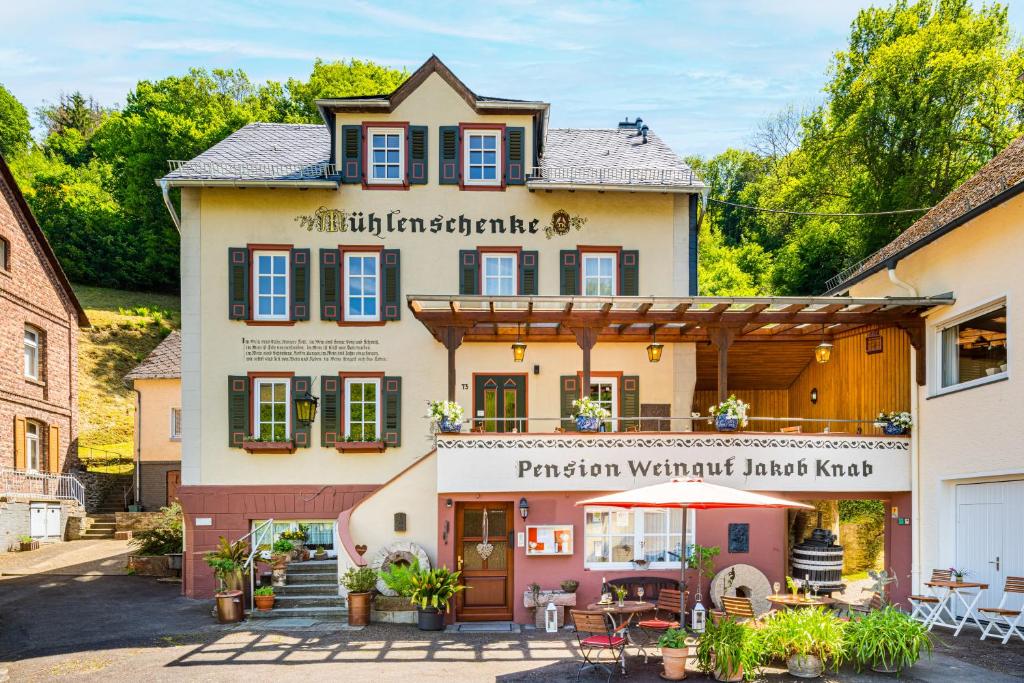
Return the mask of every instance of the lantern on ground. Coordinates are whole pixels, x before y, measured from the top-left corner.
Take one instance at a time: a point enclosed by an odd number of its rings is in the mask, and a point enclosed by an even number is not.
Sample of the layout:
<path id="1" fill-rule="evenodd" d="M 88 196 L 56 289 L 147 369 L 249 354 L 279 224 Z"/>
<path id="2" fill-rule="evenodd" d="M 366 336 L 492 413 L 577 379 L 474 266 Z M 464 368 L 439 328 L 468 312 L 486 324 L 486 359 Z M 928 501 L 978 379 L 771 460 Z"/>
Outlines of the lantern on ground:
<path id="1" fill-rule="evenodd" d="M 296 395 L 294 399 L 296 420 L 303 425 L 310 425 L 314 420 L 319 399 L 307 391 L 302 394 Z"/>
<path id="2" fill-rule="evenodd" d="M 548 603 L 545 609 L 545 630 L 549 633 L 556 633 L 558 629 L 558 610 L 553 601 Z"/>
<path id="3" fill-rule="evenodd" d="M 706 623 L 706 611 L 703 605 L 700 601 L 697 601 L 692 611 L 691 620 L 691 628 L 694 633 L 702 633 L 705 631 Z"/>

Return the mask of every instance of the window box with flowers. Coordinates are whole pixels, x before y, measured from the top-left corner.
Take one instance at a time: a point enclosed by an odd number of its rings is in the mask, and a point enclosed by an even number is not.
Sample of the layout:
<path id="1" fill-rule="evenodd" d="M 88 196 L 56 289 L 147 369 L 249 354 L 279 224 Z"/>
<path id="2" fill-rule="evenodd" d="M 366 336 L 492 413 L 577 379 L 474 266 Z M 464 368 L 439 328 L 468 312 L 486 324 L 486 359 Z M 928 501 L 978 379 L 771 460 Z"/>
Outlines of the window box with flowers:
<path id="1" fill-rule="evenodd" d="M 364 440 L 364 437 L 350 435 L 347 438 L 336 443 L 336 449 L 340 452 L 363 453 L 379 453 L 385 451 L 386 445 L 383 440 Z"/>
<path id="2" fill-rule="evenodd" d="M 456 401 L 431 401 L 428 403 L 429 409 L 429 416 L 437 430 L 443 433 L 454 433 L 461 432 L 464 410 Z"/>
<path id="3" fill-rule="evenodd" d="M 572 414 L 579 432 L 599 432 L 602 422 L 610 417 L 610 412 L 598 402 L 589 397 L 584 397 L 573 401 L 573 410 Z"/>
<path id="4" fill-rule="evenodd" d="M 243 449 L 250 453 L 259 454 L 293 454 L 296 450 L 294 441 L 289 439 L 285 440 L 267 439 L 256 436 L 250 436 L 243 440 L 242 445 Z"/>
<path id="5" fill-rule="evenodd" d="M 880 428 L 887 435 L 905 435 L 910 431 L 913 421 L 910 412 L 893 411 L 891 412 L 880 412 L 873 426 Z"/>
<path id="6" fill-rule="evenodd" d="M 730 395 L 728 399 L 718 404 L 709 407 L 709 424 L 714 424 L 717 430 L 721 432 L 735 431 L 739 428 L 747 426 L 749 405 L 739 399 L 734 395 Z"/>

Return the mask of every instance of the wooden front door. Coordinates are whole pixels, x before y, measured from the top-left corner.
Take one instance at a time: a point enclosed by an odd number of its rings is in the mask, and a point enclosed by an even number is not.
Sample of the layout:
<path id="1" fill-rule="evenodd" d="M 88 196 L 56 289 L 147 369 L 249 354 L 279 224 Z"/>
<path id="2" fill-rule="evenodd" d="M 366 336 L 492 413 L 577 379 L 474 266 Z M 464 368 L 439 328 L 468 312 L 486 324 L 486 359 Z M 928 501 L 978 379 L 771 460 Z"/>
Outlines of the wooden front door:
<path id="1" fill-rule="evenodd" d="M 456 539 L 457 565 L 462 571 L 462 582 L 466 587 L 456 598 L 456 621 L 507 621 L 513 618 L 513 546 L 512 542 L 513 504 L 509 502 L 456 503 Z M 492 546 L 489 553 L 482 546 L 485 542 Z"/>
<path id="2" fill-rule="evenodd" d="M 169 470 L 166 474 L 166 505 L 169 506 L 174 502 L 178 500 L 178 491 L 181 481 L 181 475 L 180 470 Z"/>
<path id="3" fill-rule="evenodd" d="M 526 419 L 515 419 L 526 417 L 527 403 L 526 374 L 496 375 L 486 375 L 480 374 L 474 376 L 474 427 L 479 428 L 486 432 L 515 432 L 522 433 L 526 431 Z"/>

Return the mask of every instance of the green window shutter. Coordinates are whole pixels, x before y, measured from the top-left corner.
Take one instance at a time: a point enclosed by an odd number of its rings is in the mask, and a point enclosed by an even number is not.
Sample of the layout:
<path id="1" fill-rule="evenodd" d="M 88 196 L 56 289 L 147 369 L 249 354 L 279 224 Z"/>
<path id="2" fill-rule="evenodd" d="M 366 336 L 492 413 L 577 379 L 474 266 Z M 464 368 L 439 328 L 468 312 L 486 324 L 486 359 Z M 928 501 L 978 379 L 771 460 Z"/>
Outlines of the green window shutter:
<path id="1" fill-rule="evenodd" d="M 292 249 L 290 254 L 291 262 L 291 320 L 300 321 L 309 320 L 310 290 L 310 249 Z"/>
<path id="2" fill-rule="evenodd" d="M 635 427 L 639 424 L 640 408 L 639 376 L 623 376 L 620 394 L 620 418 L 638 418 L 636 419 L 620 419 L 618 429 L 622 431 Z"/>
<path id="3" fill-rule="evenodd" d="M 518 294 L 523 295 L 538 295 L 538 251 L 522 251 L 519 255 L 519 263 Z"/>
<path id="4" fill-rule="evenodd" d="M 475 250 L 459 250 L 459 293 L 466 295 L 474 295 L 479 293 L 479 264 L 478 255 Z"/>
<path id="5" fill-rule="evenodd" d="M 248 376 L 229 376 L 228 380 L 229 390 L 229 404 L 228 408 L 229 430 L 229 447 L 241 448 L 243 442 L 250 434 L 249 418 L 250 414 L 249 398 L 250 394 L 250 384 Z"/>
<path id="6" fill-rule="evenodd" d="M 341 403 L 341 381 L 338 375 L 321 376 L 320 412 L 321 416 L 321 445 L 325 447 L 334 447 L 339 440 L 343 440 L 340 409 Z"/>
<path id="7" fill-rule="evenodd" d="M 620 254 L 620 261 L 619 265 L 620 273 L 620 286 L 621 290 L 618 294 L 624 296 L 639 296 L 639 252 L 635 250 L 623 250 Z"/>
<path id="8" fill-rule="evenodd" d="M 382 319 L 387 321 L 400 319 L 401 306 L 400 295 L 400 249 L 383 249 L 381 256 L 381 277 L 383 286 L 382 301 Z"/>
<path id="9" fill-rule="evenodd" d="M 428 177 L 427 165 L 428 159 L 428 126 L 409 126 L 407 145 L 407 158 L 408 180 L 409 184 L 426 184 Z"/>
<path id="10" fill-rule="evenodd" d="M 250 313 L 250 265 L 249 252 L 247 248 L 229 248 L 229 320 L 248 320 Z"/>
<path id="11" fill-rule="evenodd" d="M 295 401 L 295 397 L 303 395 L 307 393 L 312 393 L 311 388 L 312 378 L 307 376 L 293 376 L 291 383 L 291 395 L 292 401 L 291 412 L 292 436 L 295 446 L 299 448 L 308 448 L 311 444 L 312 425 L 302 425 L 297 419 Z"/>
<path id="12" fill-rule="evenodd" d="M 505 141 L 504 145 L 505 153 L 505 184 L 510 185 L 524 185 L 526 180 L 525 155 L 525 127 L 508 127 L 505 132 Z"/>
<path id="13" fill-rule="evenodd" d="M 343 183 L 359 183 L 363 181 L 362 145 L 362 128 L 358 125 L 343 125 L 341 133 L 341 163 L 339 171 Z"/>
<path id="14" fill-rule="evenodd" d="M 382 386 L 382 434 L 385 445 L 389 447 L 399 447 L 401 443 L 401 377 L 393 376 L 384 376 Z"/>
<path id="15" fill-rule="evenodd" d="M 580 262 L 578 250 L 560 250 L 560 295 L 565 296 L 574 296 L 579 294 L 580 270 Z"/>
<path id="16" fill-rule="evenodd" d="M 573 407 L 573 402 L 580 397 L 580 378 L 576 375 L 560 376 L 560 409 L 562 420 L 561 424 L 564 429 L 571 431 L 575 431 L 575 421 L 572 417 Z"/>
<path id="17" fill-rule="evenodd" d="M 461 173 L 460 144 L 460 131 L 458 126 L 440 126 L 439 131 L 439 184 L 459 184 Z"/>
<path id="18" fill-rule="evenodd" d="M 320 249 L 320 292 L 321 320 L 331 320 L 336 321 L 341 319 L 340 284 L 340 266 L 339 251 L 335 249 Z"/>

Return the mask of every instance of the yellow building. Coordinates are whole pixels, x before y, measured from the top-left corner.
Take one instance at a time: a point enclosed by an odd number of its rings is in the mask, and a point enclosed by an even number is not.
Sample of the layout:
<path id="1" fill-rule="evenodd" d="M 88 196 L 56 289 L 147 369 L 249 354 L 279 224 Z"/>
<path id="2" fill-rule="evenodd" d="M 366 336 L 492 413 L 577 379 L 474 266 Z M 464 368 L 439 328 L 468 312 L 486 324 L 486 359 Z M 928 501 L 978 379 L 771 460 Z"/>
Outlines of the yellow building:
<path id="1" fill-rule="evenodd" d="M 600 129 L 551 129 L 548 103 L 478 96 L 433 57 L 390 95 L 320 100 L 324 125 L 250 124 L 191 161 L 175 162 L 161 185 L 181 189 L 182 287 L 182 503 L 186 513 L 185 591 L 208 596 L 214 582 L 200 556 L 223 536 L 236 540 L 255 530 L 258 543 L 298 523 L 344 567 L 420 554 L 433 564 L 462 567 L 469 590 L 456 606 L 457 619 L 527 619 L 522 593 L 534 580 L 553 588 L 566 577 L 581 581 L 581 593 L 594 594 L 602 580 L 641 571 L 668 581 L 679 575 L 683 517 L 667 511 L 615 514 L 573 506 L 591 492 L 626 489 L 675 476 L 696 476 L 738 487 L 817 497 L 877 497 L 899 505 L 910 489 L 909 439 L 881 434 L 871 423 L 878 411 L 909 407 L 909 330 L 919 327 L 921 313 L 953 299 L 886 298 L 718 299 L 696 297 L 697 233 L 703 183 L 676 153 L 639 119 Z M 685 542 L 723 546 L 722 565 L 753 564 L 764 587 L 788 574 L 788 518 L 784 511 L 748 511 L 741 514 L 705 513 L 686 524 Z M 734 392 L 754 402 L 753 432 L 708 435 L 707 405 Z M 427 403 L 445 398 L 464 406 L 463 434 L 434 434 Z M 572 417 L 574 399 L 589 396 L 610 414 L 590 433 Z M 885 335 L 887 354 L 864 356 L 864 338 Z M 814 363 L 816 346 L 834 344 L 831 364 Z M 901 547 L 904 530 L 894 522 L 887 543 Z M 314 420 L 302 419 L 313 396 L 319 400 Z M 497 548 L 486 558 L 473 550 L 480 544 Z"/>

